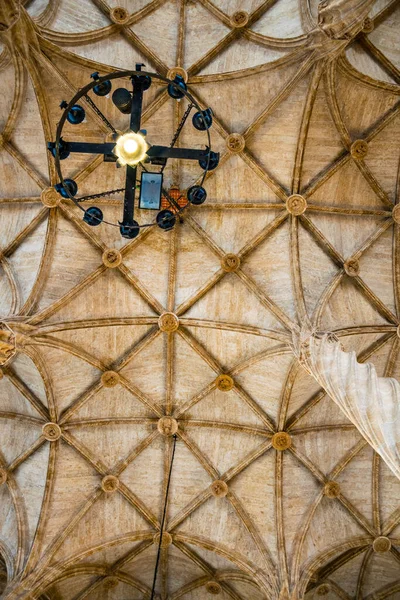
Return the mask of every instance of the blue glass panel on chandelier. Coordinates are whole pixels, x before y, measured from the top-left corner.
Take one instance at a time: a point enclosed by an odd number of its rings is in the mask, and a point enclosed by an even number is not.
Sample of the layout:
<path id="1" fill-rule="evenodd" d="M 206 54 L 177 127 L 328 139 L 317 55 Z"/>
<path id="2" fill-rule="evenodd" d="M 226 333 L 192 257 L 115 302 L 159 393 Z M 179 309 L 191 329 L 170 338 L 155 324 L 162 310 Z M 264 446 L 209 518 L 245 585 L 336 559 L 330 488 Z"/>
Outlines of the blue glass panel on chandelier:
<path id="1" fill-rule="evenodd" d="M 93 91 L 96 95 L 101 97 L 103 96 L 107 96 L 110 92 L 112 88 L 112 85 L 110 80 L 106 80 L 106 81 L 101 82 L 94 86 Z M 95 80 L 96 82 L 99 78 L 99 74 L 100 73 L 96 72 L 91 75 L 91 78 Z"/>
<path id="2" fill-rule="evenodd" d="M 60 160 L 63 160 L 67 158 L 70 154 L 67 145 L 63 140 L 64 139 L 60 138 L 59 143 L 59 156 Z M 54 142 L 48 142 L 47 145 L 48 150 L 51 152 L 54 158 L 56 157 L 56 143 Z"/>
<path id="3" fill-rule="evenodd" d="M 208 108 L 203 111 L 199 111 L 194 114 L 192 118 L 192 122 L 194 127 L 198 130 L 203 131 L 210 128 L 212 124 L 212 108 Z"/>
<path id="4" fill-rule="evenodd" d="M 171 83 L 168 86 L 168 93 L 171 98 L 175 99 L 179 99 L 183 98 L 185 94 L 184 93 L 184 92 L 180 90 L 182 89 L 186 91 L 187 90 L 187 86 L 182 76 L 180 75 L 176 75 L 173 81 L 174 81 L 175 85 Z"/>
<path id="5" fill-rule="evenodd" d="M 193 186 L 188 189 L 187 194 L 188 201 L 192 204 L 196 205 L 200 205 L 204 203 L 207 197 L 207 193 L 205 189 L 203 187 L 199 186 Z"/>
<path id="6" fill-rule="evenodd" d="M 113 92 L 112 99 L 113 102 L 120 112 L 124 114 L 128 114 L 131 112 L 132 102 L 132 96 L 130 92 L 125 88 L 118 88 Z"/>
<path id="7" fill-rule="evenodd" d="M 208 163 L 208 158 L 200 159 L 199 162 L 200 167 L 205 170 L 213 170 L 218 166 L 219 162 L 219 153 L 213 152 L 215 151 L 210 151 L 209 155 L 210 157 Z"/>
<path id="8" fill-rule="evenodd" d="M 123 224 L 120 225 L 120 230 L 121 236 L 127 239 L 133 239 L 137 237 L 139 235 L 140 231 L 139 225 L 137 221 L 133 220 L 131 224 L 131 225 L 128 226 Z"/>
<path id="9" fill-rule="evenodd" d="M 139 208 L 141 209 L 160 210 L 163 175 L 162 173 L 142 172 L 140 189 Z"/>
<path id="10" fill-rule="evenodd" d="M 62 183 L 59 183 L 54 186 L 57 192 L 63 197 L 67 199 L 70 197 L 65 189 L 66 186 L 72 197 L 76 195 L 78 191 L 78 187 L 75 181 L 71 179 L 65 179 L 64 182 L 64 187 Z"/>
<path id="11" fill-rule="evenodd" d="M 100 225 L 103 220 L 103 212 L 97 207 L 90 207 L 84 212 L 83 221 L 87 223 L 88 225 L 92 226 L 96 226 Z"/>
<path id="12" fill-rule="evenodd" d="M 159 212 L 156 218 L 157 225 L 162 229 L 166 231 L 171 230 L 174 226 L 176 222 L 176 218 L 173 212 L 167 209 L 166 209 Z"/>

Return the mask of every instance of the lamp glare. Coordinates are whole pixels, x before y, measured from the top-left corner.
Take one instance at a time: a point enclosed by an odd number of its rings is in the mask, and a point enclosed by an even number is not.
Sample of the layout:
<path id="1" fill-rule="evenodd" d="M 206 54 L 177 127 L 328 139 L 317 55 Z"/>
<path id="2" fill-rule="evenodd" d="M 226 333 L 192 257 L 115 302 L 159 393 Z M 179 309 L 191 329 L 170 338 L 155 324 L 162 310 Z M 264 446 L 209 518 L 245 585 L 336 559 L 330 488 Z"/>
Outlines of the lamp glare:
<path id="1" fill-rule="evenodd" d="M 124 150 L 127 154 L 134 155 L 138 148 L 138 145 L 136 141 L 132 139 L 128 139 L 124 141 Z"/>
<path id="2" fill-rule="evenodd" d="M 133 166 L 145 159 L 148 148 L 145 138 L 139 133 L 130 132 L 120 136 L 117 140 L 114 152 L 117 156 L 121 165 L 128 165 Z"/>

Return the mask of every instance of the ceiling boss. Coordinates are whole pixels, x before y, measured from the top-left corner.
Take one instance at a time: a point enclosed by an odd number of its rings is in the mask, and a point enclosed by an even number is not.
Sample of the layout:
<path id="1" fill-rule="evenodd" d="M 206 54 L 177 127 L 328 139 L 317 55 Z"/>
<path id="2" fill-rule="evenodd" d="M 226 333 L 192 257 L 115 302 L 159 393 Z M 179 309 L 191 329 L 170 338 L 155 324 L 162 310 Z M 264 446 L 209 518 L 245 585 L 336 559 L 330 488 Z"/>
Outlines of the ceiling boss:
<path id="1" fill-rule="evenodd" d="M 103 223 L 118 227 L 122 236 L 129 239 L 136 238 L 142 227 L 157 226 L 164 230 L 170 230 L 175 226 L 177 216 L 185 209 L 187 204 L 200 205 L 206 200 L 207 194 L 203 186 L 207 172 L 216 168 L 219 162 L 219 154 L 211 150 L 211 139 L 209 130 L 212 125 L 212 109 L 201 107 L 188 91 L 184 78 L 178 73 L 173 80 L 154 73 L 142 71 L 143 64 L 136 64 L 136 70 L 113 73 L 100 77 L 98 73 L 91 74 L 93 81 L 78 91 L 70 102 L 63 101 L 60 106 L 63 110 L 54 142 L 48 142 L 48 148 L 55 160 L 56 171 L 60 180 L 54 187 L 63 198 L 72 200 L 83 212 L 83 219 L 89 226 L 97 226 Z M 176 102 L 186 97 L 188 106 L 177 128 L 169 146 L 153 145 L 153 136 L 141 128 L 143 96 L 152 84 L 154 78 L 167 86 L 168 95 Z M 61 164 L 72 153 L 103 155 L 105 162 L 115 162 L 117 167 L 126 167 L 125 187 L 78 197 L 78 186 L 74 180 L 63 176 Z M 163 175 L 168 159 L 197 161 L 201 171 L 195 182 L 186 192 L 188 202 L 180 202 L 163 187 Z M 111 141 L 103 143 L 70 141 L 63 138 L 63 129 L 66 122 L 72 125 L 78 125 L 85 121 L 87 111 L 78 103 L 82 98 L 110 130 Z M 129 116 L 129 125 L 124 133 L 118 132 L 88 94 L 92 93 L 98 97 L 109 96 L 115 79 L 128 79 L 132 85 L 132 91 L 123 86 L 115 89 L 112 95 L 112 103 L 120 112 Z M 122 220 L 116 223 L 105 219 L 102 210 L 97 206 L 84 207 L 84 203 L 92 199 L 106 197 L 118 193 L 124 193 Z M 204 148 L 182 148 L 175 146 L 193 108 L 192 124 L 196 130 L 205 132 Z M 139 189 L 138 209 L 159 211 L 153 222 L 140 224 L 134 218 L 136 189 Z M 162 197 L 167 200 L 169 206 L 160 211 Z M 138 171 L 140 167 L 141 178 L 138 184 Z"/>

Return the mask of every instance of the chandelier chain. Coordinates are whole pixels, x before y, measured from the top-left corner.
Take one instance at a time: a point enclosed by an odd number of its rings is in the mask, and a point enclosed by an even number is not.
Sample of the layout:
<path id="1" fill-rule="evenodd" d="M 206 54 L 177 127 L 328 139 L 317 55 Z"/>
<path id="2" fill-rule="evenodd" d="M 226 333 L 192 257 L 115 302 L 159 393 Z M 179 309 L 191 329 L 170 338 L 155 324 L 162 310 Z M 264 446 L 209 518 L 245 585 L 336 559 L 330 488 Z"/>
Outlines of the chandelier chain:
<path id="1" fill-rule="evenodd" d="M 170 145 L 171 149 L 175 144 L 178 139 L 180 134 L 187 119 L 194 105 L 190 103 L 182 118 L 180 123 L 179 124 L 174 136 Z"/>
<path id="2" fill-rule="evenodd" d="M 76 198 L 77 203 L 78 202 L 82 202 L 86 200 L 88 200 L 95 199 L 126 191 L 125 190 L 125 188 L 121 188 L 108 191 L 107 191 L 96 194 L 84 196 L 80 198 Z"/>
<path id="3" fill-rule="evenodd" d="M 105 124 L 114 134 L 118 134 L 117 130 L 116 130 L 106 117 L 100 110 L 97 106 L 87 94 L 85 94 L 85 98 L 88 103 L 89 103 L 91 107 L 101 119 Z"/>
<path id="4" fill-rule="evenodd" d="M 190 103 L 187 108 L 178 126 L 170 145 L 170 149 L 174 147 L 178 139 L 187 119 L 194 105 L 193 103 Z M 162 174 L 164 170 L 166 165 L 164 165 L 161 169 Z M 170 199 L 168 198 L 169 202 L 171 203 Z M 176 205 L 177 204 L 173 202 L 173 204 L 175 204 Z"/>

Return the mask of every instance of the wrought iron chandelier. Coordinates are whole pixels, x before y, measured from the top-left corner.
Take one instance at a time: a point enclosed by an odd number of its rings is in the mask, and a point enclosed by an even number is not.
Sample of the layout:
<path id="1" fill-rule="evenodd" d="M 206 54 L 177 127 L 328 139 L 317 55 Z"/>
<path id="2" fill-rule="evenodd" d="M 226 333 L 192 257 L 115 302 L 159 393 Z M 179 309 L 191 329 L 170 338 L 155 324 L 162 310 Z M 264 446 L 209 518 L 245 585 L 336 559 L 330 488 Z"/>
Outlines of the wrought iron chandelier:
<path id="1" fill-rule="evenodd" d="M 64 100 L 60 106 L 64 111 L 57 127 L 55 142 L 48 142 L 48 148 L 54 158 L 59 181 L 54 187 L 63 198 L 72 200 L 83 212 L 83 219 L 89 226 L 97 226 L 103 223 L 119 228 L 122 236 L 129 239 L 137 237 L 141 228 L 155 226 L 168 231 L 173 228 L 177 218 L 185 209 L 188 204 L 202 205 L 208 196 L 203 186 L 207 172 L 216 168 L 219 162 L 219 154 L 212 150 L 209 130 L 212 124 L 212 108 L 203 109 L 188 91 L 184 78 L 178 73 L 173 80 L 154 73 L 142 71 L 143 64 L 136 64 L 136 70 L 114 72 L 101 77 L 96 72 L 91 75 L 92 81 L 78 91 L 69 103 Z M 166 85 L 169 96 L 177 102 L 186 97 L 188 105 L 169 146 L 153 145 L 153 137 L 141 128 L 143 96 L 152 84 L 154 78 Z M 125 187 L 78 197 L 78 186 L 74 180 L 63 176 L 61 164 L 72 153 L 81 153 L 104 156 L 104 162 L 114 162 L 117 167 L 126 167 Z M 197 161 L 201 171 L 195 182 L 186 192 L 187 201 L 181 202 L 163 187 L 163 172 L 169 159 Z M 112 141 L 103 143 L 67 141 L 63 137 L 63 129 L 66 122 L 72 125 L 78 125 L 86 120 L 86 109 L 78 102 L 83 99 L 109 129 Z M 123 133 L 115 128 L 89 95 L 90 92 L 99 97 L 108 97 L 112 89 L 112 82 L 117 79 L 130 79 L 133 90 L 122 87 L 115 89 L 112 95 L 112 102 L 120 112 L 130 116 L 129 128 Z M 122 220 L 115 223 L 105 219 L 102 210 L 96 206 L 85 207 L 84 203 L 97 198 L 107 197 L 117 193 L 124 193 Z M 193 109 L 192 123 L 195 129 L 204 132 L 206 137 L 203 149 L 175 147 L 185 124 Z M 138 209 L 159 211 L 152 222 L 140 224 L 135 218 L 135 196 L 139 187 Z M 166 200 L 168 207 L 160 210 L 162 197 Z M 140 185 L 137 180 L 139 167 L 141 171 Z"/>

